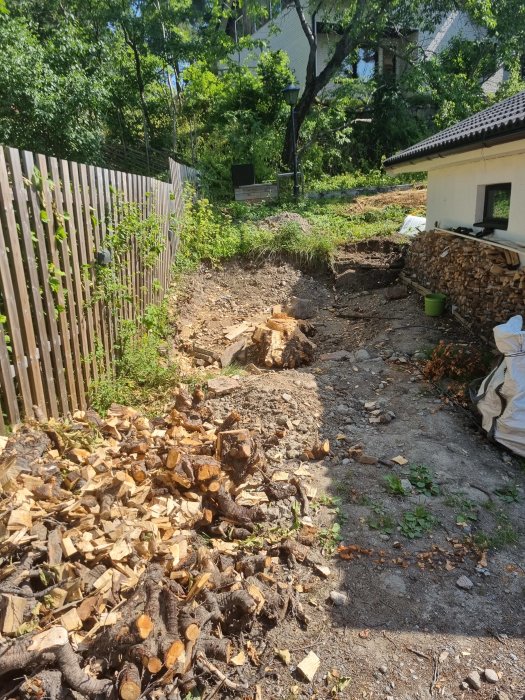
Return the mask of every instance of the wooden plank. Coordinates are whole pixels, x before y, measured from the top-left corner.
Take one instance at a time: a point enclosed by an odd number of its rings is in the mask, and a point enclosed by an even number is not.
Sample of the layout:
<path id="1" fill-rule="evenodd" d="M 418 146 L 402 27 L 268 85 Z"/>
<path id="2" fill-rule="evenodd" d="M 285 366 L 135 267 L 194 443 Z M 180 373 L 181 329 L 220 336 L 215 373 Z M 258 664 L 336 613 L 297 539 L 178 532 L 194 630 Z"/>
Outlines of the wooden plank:
<path id="1" fill-rule="evenodd" d="M 77 370 L 81 376 L 83 390 L 80 396 L 80 405 L 82 409 L 86 408 L 88 391 L 91 381 L 90 363 L 89 359 L 90 351 L 87 335 L 86 313 L 79 248 L 79 234 L 77 230 L 77 219 L 82 220 L 82 206 L 80 200 L 78 177 L 73 185 L 68 161 L 60 160 L 59 165 L 60 176 L 63 184 L 63 199 L 65 212 L 69 213 L 69 218 L 64 221 L 65 228 L 68 234 L 72 282 L 75 304 L 77 327 L 80 333 L 79 343 L 80 347 L 80 365 Z"/>
<path id="2" fill-rule="evenodd" d="M 143 257 L 141 252 L 137 246 L 138 260 L 138 272 L 140 301 L 139 310 L 139 315 L 143 316 L 146 304 L 145 275 L 143 263 Z M 145 204 L 144 202 L 145 198 L 144 194 L 145 192 L 144 182 L 145 178 L 142 176 L 137 177 L 137 201 L 139 208 L 140 216 L 144 218 Z"/>
<path id="3" fill-rule="evenodd" d="M 55 310 L 55 300 L 48 280 L 49 276 L 48 263 L 51 258 L 46 245 L 46 236 L 40 214 L 43 207 L 40 198 L 43 194 L 37 191 L 34 185 L 28 188 L 28 198 L 30 223 L 36 236 L 37 256 L 39 275 L 42 282 L 42 302 L 45 313 L 50 355 L 53 367 L 53 376 L 59 404 L 58 409 L 60 414 L 66 414 L 70 408 L 68 400 L 67 385 L 63 359 L 63 350 Z M 31 181 L 35 171 L 35 164 L 33 154 L 27 151 L 22 152 L 23 169 L 26 179 Z"/>
<path id="4" fill-rule="evenodd" d="M 36 158 L 36 165 L 40 171 L 42 178 L 42 197 L 43 209 L 47 216 L 47 221 L 44 225 L 48 252 L 48 263 L 52 263 L 57 271 L 61 271 L 61 263 L 55 237 L 55 225 L 53 208 L 52 204 L 53 200 L 48 182 L 48 166 L 45 156 L 38 154 Z M 75 371 L 71 349 L 72 344 L 66 311 L 62 310 L 58 314 L 58 321 L 67 389 L 70 405 L 73 410 L 79 405 L 76 386 Z M 65 310 L 66 302 L 63 283 L 63 277 L 56 274 L 56 301 Z M 59 183 L 54 183 L 59 187 Z"/>
<path id="5" fill-rule="evenodd" d="M 98 380 L 98 369 L 95 354 L 97 339 L 95 330 L 94 317 L 96 305 L 92 304 L 91 287 L 93 280 L 94 244 L 91 231 L 92 225 L 90 213 L 91 205 L 86 165 L 69 162 L 75 200 L 75 222 L 78 234 L 79 261 L 81 268 L 81 274 L 84 302 L 84 310 L 86 318 L 86 328 L 89 359 L 90 377 L 94 380 Z"/>
<path id="6" fill-rule="evenodd" d="M 64 208 L 66 189 L 69 189 L 69 172 L 67 176 L 67 184 L 62 181 L 58 160 L 54 157 L 50 157 L 49 162 L 51 174 L 54 182 L 54 195 L 56 211 L 55 216 L 55 238 L 60 230 L 65 229 L 67 237 L 57 241 L 61 263 L 61 269 L 65 273 L 64 278 L 67 290 L 66 307 L 66 314 L 68 319 L 70 344 L 73 356 L 74 372 L 74 378 L 76 389 L 76 401 L 74 408 L 86 408 L 85 398 L 87 393 L 87 388 L 84 382 L 80 341 L 80 335 L 79 312 L 73 280 L 74 272 L 72 268 L 72 261 L 70 253 L 69 239 L 70 231 L 70 220 L 63 220 L 64 214 L 71 217 L 71 212 Z"/>
<path id="7" fill-rule="evenodd" d="M 152 178 L 148 177 L 146 178 L 145 207 L 145 213 L 144 220 L 148 219 L 152 214 L 152 203 L 153 199 L 152 182 Z M 152 266 L 150 262 L 145 268 L 146 299 L 147 306 L 152 305 Z"/>
<path id="8" fill-rule="evenodd" d="M 96 254 L 101 248 L 101 207 L 99 194 L 97 184 L 97 173 L 94 166 L 88 166 L 89 189 L 92 212 L 95 220 L 91 222 L 92 228 L 91 228 L 93 240 L 93 258 Z M 97 300 L 95 308 L 95 314 L 96 334 L 103 347 L 104 353 L 104 365 L 107 372 L 110 371 L 111 363 L 111 359 L 109 341 L 109 337 L 105 326 L 103 302 Z M 94 291 L 96 294 L 96 270 L 94 270 L 94 280 L 95 284 Z"/>
<path id="9" fill-rule="evenodd" d="M 130 276 L 132 300 L 132 317 L 135 321 L 137 315 L 138 293 L 137 267 L 136 250 L 136 239 L 134 236 L 130 245 Z M 133 206 L 136 206 L 135 181 L 136 176 L 129 173 L 127 175 L 127 189 L 129 201 L 133 203 Z"/>
<path id="10" fill-rule="evenodd" d="M 100 236 L 99 249 L 104 248 L 107 244 L 105 239 L 108 231 L 108 218 L 110 214 L 110 205 L 106 199 L 109 193 L 106 189 L 106 185 L 103 168 L 96 167 L 96 185 L 98 196 L 100 219 Z M 109 355 L 107 369 L 108 373 L 114 375 L 114 322 L 109 300 L 104 300 L 101 306 L 102 314 L 102 333 L 106 335 L 107 339 Z"/>
<path id="11" fill-rule="evenodd" d="M 37 345 L 40 362 L 39 368 L 45 392 L 44 400 L 37 402 L 44 415 L 60 416 L 57 398 L 57 391 L 54 380 L 50 346 L 45 320 L 45 316 L 40 289 L 37 264 L 28 208 L 28 200 L 20 158 L 20 150 L 13 148 L 6 149 L 12 177 L 12 184 L 18 216 L 20 237 L 23 244 L 30 294 L 30 301 L 37 340 Z"/>
<path id="12" fill-rule="evenodd" d="M 3 268 L 0 272 L 0 277 L 6 275 L 3 289 L 10 334 L 12 338 L 15 364 L 19 378 L 25 415 L 32 418 L 34 414 L 33 405 L 37 404 L 46 414 L 45 398 L 30 305 L 26 285 L 26 276 L 18 232 L 4 150 L 0 147 L 0 200 L 2 204 L 2 216 L 5 228 L 5 238 L 4 249 L 0 251 L 0 255 L 3 259 Z"/>
<path id="13" fill-rule="evenodd" d="M 132 286 L 131 250 L 134 236 L 131 236 L 128 242 L 125 253 L 124 283 L 126 291 L 126 318 L 132 320 L 133 316 L 132 297 L 133 297 Z M 128 212 L 132 203 L 130 205 L 130 194 L 128 191 L 128 183 L 127 174 L 119 171 L 118 176 L 119 188 L 122 192 L 124 203 L 125 201 Z"/>
<path id="14" fill-rule="evenodd" d="M 11 366 L 10 354 L 6 342 L 6 327 L 0 323 L 0 410 L 5 409 L 8 421 L 12 426 L 20 421 L 20 413 L 18 404 L 16 388 Z M 0 221 L 0 247 L 2 244 L 3 234 Z M 2 417 L 2 424 L 5 428 L 5 424 Z"/>

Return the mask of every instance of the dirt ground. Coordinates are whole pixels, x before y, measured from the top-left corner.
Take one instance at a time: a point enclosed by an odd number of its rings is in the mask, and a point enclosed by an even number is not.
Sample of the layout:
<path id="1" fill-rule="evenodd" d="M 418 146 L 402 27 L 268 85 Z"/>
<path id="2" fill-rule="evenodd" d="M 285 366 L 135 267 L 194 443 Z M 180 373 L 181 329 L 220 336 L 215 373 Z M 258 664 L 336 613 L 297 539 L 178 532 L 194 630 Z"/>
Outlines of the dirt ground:
<path id="1" fill-rule="evenodd" d="M 313 364 L 298 370 L 238 372 L 240 386 L 232 394 L 210 400 L 215 414 L 223 418 L 234 407 L 242 413 L 242 424 L 258 432 L 272 470 L 298 471 L 312 495 L 310 521 L 321 530 L 319 537 L 330 573 L 325 579 L 311 567 L 300 566 L 286 573 L 300 594 L 311 622 L 304 629 L 292 618 L 277 627 L 253 630 L 259 660 L 237 671 L 242 678 L 261 685 L 262 698 L 359 698 L 390 700 L 422 700 L 429 698 L 525 698 L 525 624 L 524 489 L 525 475 L 522 462 L 486 440 L 469 411 L 447 404 L 420 374 L 423 352 L 442 339 L 464 342 L 473 338 L 449 316 L 434 318 L 424 316 L 422 299 L 412 290 L 405 298 L 387 301 L 379 274 L 371 289 L 359 292 L 351 285 L 336 286 L 333 273 L 305 273 L 286 263 L 241 264 L 233 262 L 218 270 L 203 269 L 193 276 L 183 299 L 177 299 L 180 359 L 188 368 L 194 361 L 186 351 L 192 344 L 219 353 L 227 344 L 224 329 L 244 321 L 254 323 L 267 317 L 274 304 L 285 304 L 294 296 L 315 301 L 316 358 Z M 405 495 L 394 495 L 384 477 L 395 475 L 405 480 L 416 465 L 426 466 L 436 495 L 425 495 L 405 482 Z M 405 514 L 421 507 L 431 520 L 430 530 L 410 540 L 400 528 Z M 294 517 L 291 501 L 270 505 L 269 517 L 274 528 L 290 527 Z M 312 650 L 322 661 L 312 684 L 299 677 L 295 667 Z M 330 440 L 331 452 L 323 461 L 304 462 L 301 454 L 319 438 Z M 463 543 L 468 536 L 496 538 L 498 547 L 489 549 L 485 561 L 480 551 Z M 352 457 L 350 448 L 360 443 L 371 464 L 362 464 Z M 479 691 L 463 682 L 476 669 L 482 677 Z M 483 669 L 494 669 L 500 678 L 493 684 L 484 680 Z M 274 650 L 290 650 L 291 663 L 286 667 Z M 193 368 L 205 380 L 219 369 Z M 456 584 L 465 575 L 473 585 L 467 591 Z M 276 429 L 285 428 L 285 438 L 275 441 Z M 342 359 L 330 359 L 329 353 L 346 351 Z"/>

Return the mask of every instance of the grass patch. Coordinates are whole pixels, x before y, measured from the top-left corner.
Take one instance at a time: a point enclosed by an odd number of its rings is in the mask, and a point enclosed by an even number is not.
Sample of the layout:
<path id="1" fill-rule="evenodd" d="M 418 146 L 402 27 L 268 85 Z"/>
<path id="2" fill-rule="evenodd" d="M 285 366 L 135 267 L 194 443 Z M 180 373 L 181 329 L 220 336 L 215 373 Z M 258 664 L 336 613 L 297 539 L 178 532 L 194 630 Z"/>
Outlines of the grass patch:
<path id="1" fill-rule="evenodd" d="M 387 491 L 393 495 L 400 496 L 405 496 L 406 494 L 405 490 L 401 482 L 400 477 L 394 474 L 388 474 L 384 476 L 384 480 Z"/>
<path id="2" fill-rule="evenodd" d="M 401 533 L 409 539 L 419 538 L 423 536 L 432 529 L 436 522 L 436 520 L 428 510 L 423 506 L 417 506 L 411 511 L 405 512 L 399 524 Z"/>
<path id="3" fill-rule="evenodd" d="M 497 489 L 495 492 L 499 499 L 506 503 L 510 504 L 515 503 L 519 503 L 520 497 L 519 490 L 517 484 L 513 483 Z"/>
<path id="4" fill-rule="evenodd" d="M 316 180 L 309 181 L 307 190 L 317 192 L 327 192 L 348 189 L 372 187 L 421 182 L 426 180 L 426 173 L 409 173 L 398 176 L 390 176 L 379 170 L 373 170 L 368 173 L 348 173 L 334 176 L 324 175 Z"/>
<path id="5" fill-rule="evenodd" d="M 373 512 L 367 519 L 367 523 L 370 529 L 377 530 L 385 534 L 389 535 L 394 532 L 396 525 L 394 518 L 386 513 L 381 505 L 375 503 L 371 508 Z"/>

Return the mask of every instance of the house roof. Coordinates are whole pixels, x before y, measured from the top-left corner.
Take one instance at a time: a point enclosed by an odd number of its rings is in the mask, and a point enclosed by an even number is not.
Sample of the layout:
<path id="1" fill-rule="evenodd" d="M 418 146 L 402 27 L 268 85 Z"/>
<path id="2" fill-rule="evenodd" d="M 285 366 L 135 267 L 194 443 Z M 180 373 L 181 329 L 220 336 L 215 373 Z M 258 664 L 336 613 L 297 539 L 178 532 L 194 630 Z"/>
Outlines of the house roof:
<path id="1" fill-rule="evenodd" d="M 511 140 L 521 133 L 525 136 L 525 90 L 511 97 L 507 98 L 488 108 L 471 116 L 456 124 L 390 157 L 384 163 L 385 167 L 395 166 L 404 162 L 424 159 L 432 155 L 444 153 L 460 148 L 469 150 L 496 139 L 500 141 Z"/>

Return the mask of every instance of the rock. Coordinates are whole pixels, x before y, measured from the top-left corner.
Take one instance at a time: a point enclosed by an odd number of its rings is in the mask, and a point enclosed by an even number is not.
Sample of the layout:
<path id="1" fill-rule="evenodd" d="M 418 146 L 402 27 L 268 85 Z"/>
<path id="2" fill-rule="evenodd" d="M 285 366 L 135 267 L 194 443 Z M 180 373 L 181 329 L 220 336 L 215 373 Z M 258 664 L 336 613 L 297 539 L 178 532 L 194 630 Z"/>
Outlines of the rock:
<path id="1" fill-rule="evenodd" d="M 466 681 L 470 687 L 478 691 L 481 687 L 481 683 L 480 674 L 476 671 L 472 671 L 467 675 Z"/>
<path id="2" fill-rule="evenodd" d="M 331 591 L 329 595 L 330 601 L 336 606 L 340 606 L 348 604 L 348 598 L 347 594 L 339 591 Z"/>
<path id="3" fill-rule="evenodd" d="M 505 692 L 500 690 L 494 696 L 493 700 L 511 700 L 509 695 Z"/>
<path id="4" fill-rule="evenodd" d="M 411 483 L 408 479 L 404 478 L 400 482 L 404 492 L 407 493 L 411 493 L 413 488 Z"/>
<path id="5" fill-rule="evenodd" d="M 467 690 L 469 687 L 468 683 L 464 681 L 463 680 L 460 684 L 460 689 L 465 690 Z"/>
<path id="6" fill-rule="evenodd" d="M 474 583 L 467 577 L 463 575 L 463 576 L 459 577 L 456 582 L 456 586 L 464 590 L 470 590 L 474 587 Z"/>
<path id="7" fill-rule="evenodd" d="M 390 287 L 385 290 L 384 295 L 385 299 L 390 300 L 395 300 L 405 298 L 408 296 L 408 288 L 404 285 L 401 284 Z"/>
<path id="8" fill-rule="evenodd" d="M 293 397 L 289 394 L 287 393 L 283 393 L 281 396 L 281 397 L 285 402 L 290 403 L 293 401 Z"/>
<path id="9" fill-rule="evenodd" d="M 353 354 L 345 350 L 341 350 L 333 352 L 322 354 L 319 359 L 322 361 L 339 361 L 348 360 L 348 361 L 353 359 Z"/>
<path id="10" fill-rule="evenodd" d="M 220 357 L 220 364 L 222 368 L 228 367 L 244 348 L 247 340 L 243 338 L 232 344 L 227 347 Z"/>
<path id="11" fill-rule="evenodd" d="M 285 313 L 297 319 L 305 320 L 314 317 L 317 312 L 317 306 L 312 300 L 303 298 L 295 297 L 294 295 L 284 309 Z"/>
<path id="12" fill-rule="evenodd" d="M 232 377 L 219 377 L 208 380 L 207 385 L 210 392 L 219 397 L 227 395 L 231 393 L 236 389 L 240 387 L 240 382 L 236 379 Z"/>
<path id="13" fill-rule="evenodd" d="M 484 677 L 486 681 L 487 682 L 491 684 L 497 684 L 499 681 L 499 677 L 497 673 L 492 669 L 488 668 L 484 670 Z"/>
<path id="14" fill-rule="evenodd" d="M 378 670 L 379 670 L 380 673 L 384 675 L 388 672 L 388 669 L 386 665 L 381 665 Z"/>
<path id="15" fill-rule="evenodd" d="M 314 564 L 314 569 L 318 574 L 324 578 L 328 578 L 330 576 L 331 572 L 330 568 L 327 566 L 322 565 L 318 564 Z"/>
<path id="16" fill-rule="evenodd" d="M 355 359 L 357 362 L 362 361 L 368 360 L 371 357 L 369 353 L 366 349 L 359 349 L 355 354 Z"/>
<path id="17" fill-rule="evenodd" d="M 361 464 L 368 465 L 376 465 L 378 462 L 378 458 L 372 456 L 365 453 L 357 453 L 354 457 L 355 461 Z"/>

